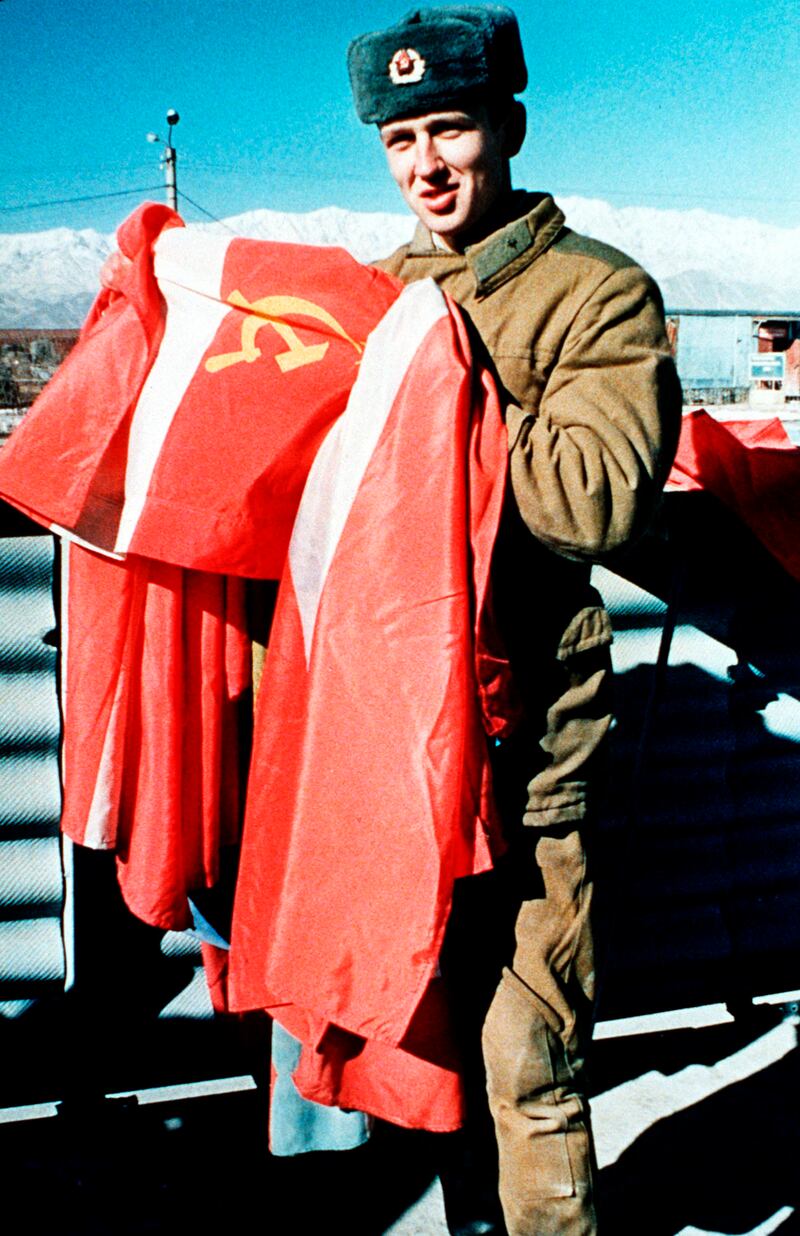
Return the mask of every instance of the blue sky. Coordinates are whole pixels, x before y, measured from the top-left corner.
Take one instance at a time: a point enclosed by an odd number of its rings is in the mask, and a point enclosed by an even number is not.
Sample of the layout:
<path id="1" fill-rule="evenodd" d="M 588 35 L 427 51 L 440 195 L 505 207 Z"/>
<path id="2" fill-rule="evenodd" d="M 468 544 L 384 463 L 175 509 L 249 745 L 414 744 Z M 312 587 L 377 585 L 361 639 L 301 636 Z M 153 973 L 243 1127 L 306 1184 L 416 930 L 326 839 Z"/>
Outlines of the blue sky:
<path id="1" fill-rule="evenodd" d="M 408 8 L 404 3 L 364 3 L 357 0 L 262 0 L 254 5 L 237 0 L 80 0 L 0 0 L 3 123 L 0 158 L 0 232 L 32 231 L 61 226 L 112 229 L 143 196 L 163 197 L 158 147 L 145 142 L 148 129 L 166 135 L 165 110 L 176 107 L 182 118 L 175 131 L 179 190 L 216 217 L 252 209 L 309 210 L 331 204 L 362 210 L 402 210 L 402 203 L 386 172 L 375 132 L 357 123 L 350 101 L 344 54 L 351 36 L 392 23 Z M 574 0 L 566 5 L 517 0 L 530 74 L 528 142 L 515 164 L 515 184 L 605 199 L 615 204 L 707 209 L 791 227 L 800 225 L 800 127 L 796 113 L 800 72 L 800 28 L 796 0 L 758 6 L 738 0 L 640 3 L 635 0 Z M 20 210 L 28 203 L 147 188 L 149 193 Z M 188 220 L 204 216 L 184 198 L 182 210 Z"/>

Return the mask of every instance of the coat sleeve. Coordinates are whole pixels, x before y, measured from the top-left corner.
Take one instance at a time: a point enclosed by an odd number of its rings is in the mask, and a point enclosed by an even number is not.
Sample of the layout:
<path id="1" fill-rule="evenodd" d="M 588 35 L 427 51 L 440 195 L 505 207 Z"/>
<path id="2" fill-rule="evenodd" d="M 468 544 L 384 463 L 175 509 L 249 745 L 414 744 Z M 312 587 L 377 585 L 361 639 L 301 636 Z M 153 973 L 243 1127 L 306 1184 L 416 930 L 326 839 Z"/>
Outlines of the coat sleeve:
<path id="1" fill-rule="evenodd" d="M 507 412 L 511 482 L 520 512 L 533 535 L 555 550 L 572 558 L 599 560 L 643 532 L 657 501 L 677 447 L 681 409 L 680 386 L 665 334 L 662 304 L 657 287 L 640 267 L 632 265 L 610 271 L 594 289 L 576 315 L 547 378 L 536 412 L 512 406 Z"/>

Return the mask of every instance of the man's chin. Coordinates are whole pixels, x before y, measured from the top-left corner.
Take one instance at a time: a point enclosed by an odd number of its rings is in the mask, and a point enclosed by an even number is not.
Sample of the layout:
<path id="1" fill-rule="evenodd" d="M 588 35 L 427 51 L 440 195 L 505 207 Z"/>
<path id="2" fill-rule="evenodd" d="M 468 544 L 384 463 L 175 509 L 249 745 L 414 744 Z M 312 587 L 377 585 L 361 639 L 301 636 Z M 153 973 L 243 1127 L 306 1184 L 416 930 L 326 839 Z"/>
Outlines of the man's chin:
<path id="1" fill-rule="evenodd" d="M 457 238 L 461 228 L 458 220 L 429 216 L 425 220 L 425 224 L 430 232 L 438 238 L 448 247 L 455 247 Z"/>

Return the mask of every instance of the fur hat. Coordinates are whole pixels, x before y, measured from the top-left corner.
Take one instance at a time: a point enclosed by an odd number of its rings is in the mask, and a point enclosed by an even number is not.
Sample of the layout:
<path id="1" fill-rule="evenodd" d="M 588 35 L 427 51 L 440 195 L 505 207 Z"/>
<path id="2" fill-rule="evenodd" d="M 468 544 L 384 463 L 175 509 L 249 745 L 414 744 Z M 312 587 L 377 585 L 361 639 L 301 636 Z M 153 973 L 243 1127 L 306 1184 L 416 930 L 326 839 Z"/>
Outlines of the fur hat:
<path id="1" fill-rule="evenodd" d="M 361 35 L 350 43 L 347 54 L 349 74 L 357 113 L 362 122 L 382 124 L 399 117 L 449 109 L 462 101 L 512 97 L 526 88 L 527 74 L 516 15 L 504 5 L 486 4 L 414 9 L 388 29 Z"/>

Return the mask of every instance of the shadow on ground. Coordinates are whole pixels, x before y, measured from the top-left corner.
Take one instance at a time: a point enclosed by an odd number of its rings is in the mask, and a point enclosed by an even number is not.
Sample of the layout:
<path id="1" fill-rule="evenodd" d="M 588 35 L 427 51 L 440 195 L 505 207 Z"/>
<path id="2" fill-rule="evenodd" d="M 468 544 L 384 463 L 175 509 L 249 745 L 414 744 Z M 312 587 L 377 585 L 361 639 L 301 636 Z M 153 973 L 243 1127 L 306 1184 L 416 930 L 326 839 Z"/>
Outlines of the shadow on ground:
<path id="1" fill-rule="evenodd" d="M 600 1177 L 602 1231 L 610 1236 L 673 1236 L 689 1226 L 708 1232 L 735 1236 L 751 1232 L 785 1207 L 800 1213 L 800 1187 L 797 1170 L 797 1148 L 800 1143 L 800 1112 L 796 1101 L 800 1086 L 800 1053 L 796 1048 L 782 1059 L 677 1113 L 660 1120 L 640 1135 Z M 597 1044 L 594 1088 L 597 1093 L 653 1070 L 669 1077 L 694 1064 L 711 1065 L 739 1051 L 775 1024 L 775 1015 L 766 1011 L 755 1019 L 703 1030 L 671 1032 Z M 800 1231 L 800 1214 L 795 1212 L 774 1230 L 785 1236 Z M 624 1103 L 619 1118 L 625 1119 Z"/>
<path id="2" fill-rule="evenodd" d="M 434 1177 L 432 1139 L 382 1127 L 369 1145 L 356 1151 L 309 1155 L 289 1161 L 268 1156 L 264 1099 L 253 1091 L 230 1096 L 138 1107 L 118 1101 L 63 1116 L 0 1128 L 0 1153 L 6 1178 L 5 1203 L 20 1215 L 25 1232 L 53 1236 L 147 1236 L 161 1234 L 241 1231 L 319 1233 L 338 1230 L 356 1236 L 373 1236 L 384 1231 L 424 1192 Z"/>
<path id="3" fill-rule="evenodd" d="M 267 1152 L 266 1105 L 262 1092 L 252 1092 L 141 1106 L 121 1101 L 92 1104 L 77 1101 L 59 1117 L 0 1127 L 0 1161 L 6 1174 L 5 1201 L 23 1214 L 26 1233 L 66 1236 L 141 1236 L 257 1229 L 265 1233 L 344 1231 L 350 1236 L 380 1236 L 420 1197 L 458 1147 L 454 1139 L 379 1126 L 370 1144 L 356 1151 L 309 1155 L 290 1160 L 272 1158 Z M 646 1130 L 601 1176 L 603 1236 L 672 1236 L 687 1227 L 734 1236 L 750 1232 L 784 1207 L 800 1210 L 797 1164 L 800 1055 L 796 1049 L 776 1063 Z M 736 1025 L 597 1043 L 595 1088 L 599 1093 L 652 1070 L 671 1076 L 691 1064 L 711 1064 L 736 1052 L 768 1029 L 768 1013 L 763 1024 Z M 783 1236 L 800 1231 L 800 1216 L 793 1214 L 776 1230 Z M 618 1118 L 630 1119 L 634 1114 L 623 1105 Z"/>

